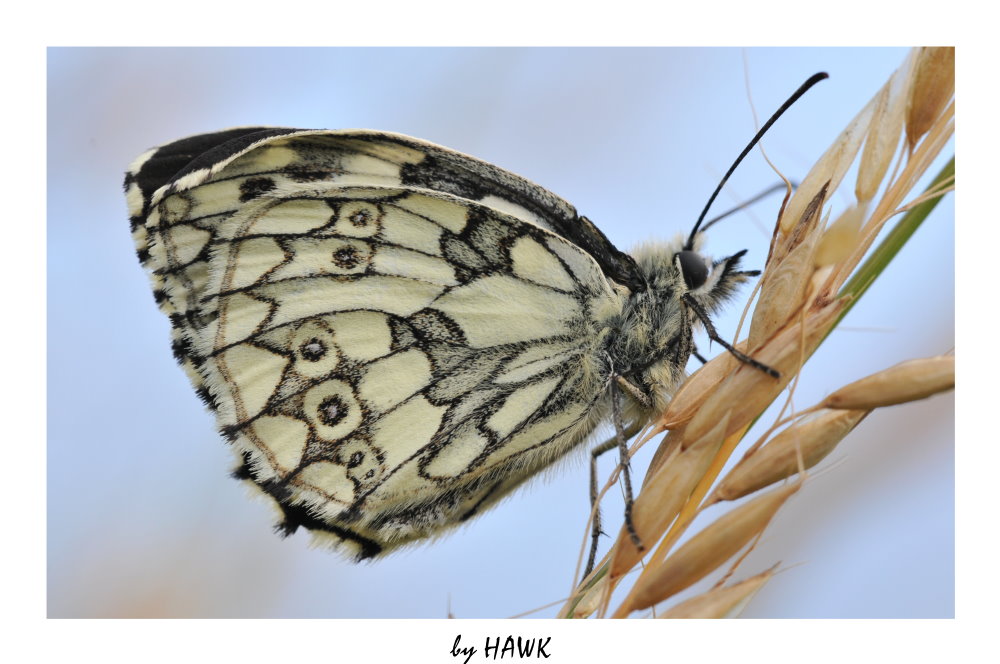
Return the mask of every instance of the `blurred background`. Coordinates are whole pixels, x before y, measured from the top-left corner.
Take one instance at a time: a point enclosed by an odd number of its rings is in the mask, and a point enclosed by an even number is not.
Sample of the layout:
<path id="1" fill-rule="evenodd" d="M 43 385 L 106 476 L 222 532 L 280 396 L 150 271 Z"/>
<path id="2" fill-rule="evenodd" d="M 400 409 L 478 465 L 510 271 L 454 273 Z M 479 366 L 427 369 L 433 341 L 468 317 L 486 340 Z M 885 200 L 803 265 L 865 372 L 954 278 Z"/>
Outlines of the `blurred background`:
<path id="1" fill-rule="evenodd" d="M 354 565 L 327 551 L 311 549 L 305 532 L 282 541 L 270 531 L 274 516 L 227 475 L 233 459 L 170 353 L 168 321 L 157 309 L 133 250 L 121 188 L 123 170 L 142 150 L 186 135 L 242 125 L 381 129 L 412 135 L 473 155 L 527 177 L 565 198 L 598 224 L 619 248 L 689 230 L 717 181 L 755 131 L 743 70 L 762 122 L 812 72 L 831 74 L 788 113 L 764 140 L 769 155 L 789 178 L 798 180 L 907 54 L 905 49 L 591 49 L 587 48 L 59 49 L 48 51 L 48 616 L 52 617 L 180 617 L 493 618 L 517 615 L 559 600 L 569 592 L 589 513 L 585 452 L 457 532 L 370 564 Z M 874 413 L 826 460 L 803 491 L 787 504 L 736 577 L 750 576 L 781 560 L 783 569 L 748 606 L 745 617 L 945 618 L 954 616 L 954 402 L 951 394 Z M 847 382 L 910 358 L 942 353 L 954 347 L 954 205 L 949 195 L 806 367 L 794 403 L 802 409 Z M 749 248 L 746 265 L 762 268 L 778 200 L 772 199 L 713 228 L 705 252 L 718 256 Z M 754 151 L 719 198 L 718 211 L 750 197 L 778 180 Z M 603 505 L 610 533 L 620 524 L 621 502 L 613 496 Z M 724 337 L 735 333 L 740 305 L 715 320 Z M 634 462 L 640 477 L 654 447 L 650 444 Z M 851 199 L 840 194 L 833 199 L 834 217 Z M 556 607 L 530 614 L 550 618 Z"/>

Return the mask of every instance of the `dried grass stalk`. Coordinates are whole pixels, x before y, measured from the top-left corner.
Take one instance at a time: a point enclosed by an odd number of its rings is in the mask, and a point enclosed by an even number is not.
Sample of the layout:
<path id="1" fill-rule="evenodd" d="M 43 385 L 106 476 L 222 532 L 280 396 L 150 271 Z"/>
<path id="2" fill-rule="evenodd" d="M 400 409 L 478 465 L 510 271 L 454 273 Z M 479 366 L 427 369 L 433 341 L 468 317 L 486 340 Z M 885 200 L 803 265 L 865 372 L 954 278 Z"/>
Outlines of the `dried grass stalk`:
<path id="1" fill-rule="evenodd" d="M 954 386 L 954 360 L 952 356 L 905 363 L 833 392 L 823 403 L 782 421 L 796 421 L 776 436 L 765 435 L 712 493 L 711 489 L 728 458 L 748 428 L 796 377 L 807 359 L 895 255 L 942 194 L 953 189 L 953 161 L 924 196 L 907 202 L 915 185 L 954 133 L 953 52 L 948 49 L 917 49 L 910 56 L 834 142 L 807 175 L 777 221 L 747 346 L 754 358 L 781 372 L 779 380 L 723 354 L 700 369 L 680 389 L 653 431 L 670 430 L 656 454 L 633 508 L 634 522 L 649 555 L 638 552 L 628 536 L 620 535 L 609 554 L 567 603 L 560 615 L 581 616 L 607 613 L 613 591 L 645 557 L 643 569 L 614 615 L 620 617 L 655 605 L 710 574 L 760 534 L 777 511 L 806 478 L 764 494 L 728 512 L 675 549 L 686 528 L 708 504 L 749 495 L 810 468 L 828 454 L 870 409 L 926 396 Z M 665 614 L 725 615 L 741 584 L 716 589 Z M 828 227 L 825 206 L 860 153 L 861 157 L 853 207 Z M 866 259 L 873 243 L 890 217 L 909 207 L 913 208 Z M 887 182 L 886 173 L 905 131 L 906 148 Z M 799 415 L 822 408 L 833 409 L 803 421 Z"/>

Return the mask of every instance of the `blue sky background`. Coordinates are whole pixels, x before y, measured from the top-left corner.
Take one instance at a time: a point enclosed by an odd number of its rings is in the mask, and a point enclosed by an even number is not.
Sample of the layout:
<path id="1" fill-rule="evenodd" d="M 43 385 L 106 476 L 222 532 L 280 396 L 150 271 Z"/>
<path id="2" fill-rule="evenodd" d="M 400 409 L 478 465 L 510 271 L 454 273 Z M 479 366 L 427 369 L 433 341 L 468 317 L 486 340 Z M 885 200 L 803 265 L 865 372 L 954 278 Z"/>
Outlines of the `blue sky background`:
<path id="1" fill-rule="evenodd" d="M 359 566 L 308 546 L 304 533 L 282 541 L 269 531 L 273 516 L 227 476 L 231 456 L 170 353 L 168 321 L 155 307 L 145 275 L 134 257 L 120 184 L 125 165 L 146 148 L 190 134 L 250 124 L 389 130 L 412 135 L 480 157 L 533 180 L 572 202 L 622 248 L 688 230 L 721 175 L 755 131 L 744 85 L 744 52 L 757 113 L 766 118 L 808 75 L 823 69 L 831 74 L 783 118 L 765 140 L 769 155 L 790 178 L 799 179 L 905 56 L 905 49 L 253 49 L 51 49 L 48 58 L 48 607 L 50 617 L 446 617 L 507 617 L 559 600 L 568 592 L 588 513 L 585 454 L 444 539 Z M 873 414 L 833 454 L 801 493 L 785 507 L 739 574 L 749 577 L 778 561 L 787 569 L 762 590 L 743 615 L 757 617 L 949 617 L 954 615 L 954 403 L 951 394 Z M 805 408 L 842 384 L 905 359 L 945 352 L 954 346 L 954 205 L 949 196 L 806 368 L 794 403 Z M 777 200 L 714 227 L 705 251 L 719 255 L 749 248 L 747 265 L 762 267 Z M 775 175 L 754 152 L 720 198 L 720 209 L 775 183 Z M 736 329 L 737 306 L 715 322 L 726 337 Z M 621 514 L 620 502 L 607 501 L 604 512 L 609 522 Z M 653 446 L 635 461 L 640 474 Z M 850 201 L 834 196 L 834 214 Z"/>

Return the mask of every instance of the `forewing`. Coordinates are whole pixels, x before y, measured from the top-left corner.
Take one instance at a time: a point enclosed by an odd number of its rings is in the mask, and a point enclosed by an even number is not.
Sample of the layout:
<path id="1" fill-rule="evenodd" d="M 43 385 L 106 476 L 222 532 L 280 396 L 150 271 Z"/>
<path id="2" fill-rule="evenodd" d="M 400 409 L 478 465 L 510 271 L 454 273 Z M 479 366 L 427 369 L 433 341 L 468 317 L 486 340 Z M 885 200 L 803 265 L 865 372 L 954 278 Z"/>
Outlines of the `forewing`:
<path id="1" fill-rule="evenodd" d="M 169 309 L 188 316 L 197 297 L 204 256 L 200 250 L 210 243 L 215 227 L 245 201 L 289 184 L 316 182 L 389 186 L 400 185 L 448 193 L 474 201 L 552 231 L 588 252 L 609 278 L 634 290 L 644 288 L 632 259 L 614 247 L 594 224 L 579 216 L 568 202 L 527 180 L 485 162 L 433 144 L 397 134 L 356 130 L 329 131 L 255 127 L 234 129 L 191 137 L 148 151 L 134 162 L 126 177 L 126 192 L 140 260 L 150 260 L 151 245 L 168 244 L 174 255 L 166 257 L 170 268 L 180 273 L 171 285 Z M 197 201 L 183 195 L 197 186 L 201 192 Z M 162 298 L 168 284 L 153 284 Z M 157 219 L 160 207 L 166 219 Z"/>

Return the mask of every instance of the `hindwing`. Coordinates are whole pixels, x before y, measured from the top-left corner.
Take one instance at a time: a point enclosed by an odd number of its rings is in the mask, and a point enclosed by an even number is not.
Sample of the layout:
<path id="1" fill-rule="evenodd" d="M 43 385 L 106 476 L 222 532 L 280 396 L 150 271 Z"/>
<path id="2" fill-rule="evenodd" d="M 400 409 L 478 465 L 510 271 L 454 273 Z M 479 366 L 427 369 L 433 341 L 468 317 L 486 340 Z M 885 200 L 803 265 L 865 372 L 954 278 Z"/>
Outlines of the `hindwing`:
<path id="1" fill-rule="evenodd" d="M 158 301 L 174 323 L 175 351 L 242 457 L 241 474 L 281 504 L 287 531 L 300 525 L 349 545 L 363 558 L 461 522 L 564 454 L 590 432 L 601 415 L 608 370 L 603 351 L 608 321 L 620 313 L 627 290 L 611 281 L 594 256 L 557 232 L 576 212 L 555 196 L 510 174 L 474 171 L 489 166 L 443 149 L 389 135 L 366 132 L 292 132 L 260 138 L 260 131 L 244 130 L 163 180 L 159 151 L 138 162 L 127 182 L 139 255 L 151 270 Z M 172 167 L 212 141 L 204 138 L 197 147 L 160 148 L 181 155 Z M 477 201 L 460 195 L 478 182 Z"/>

